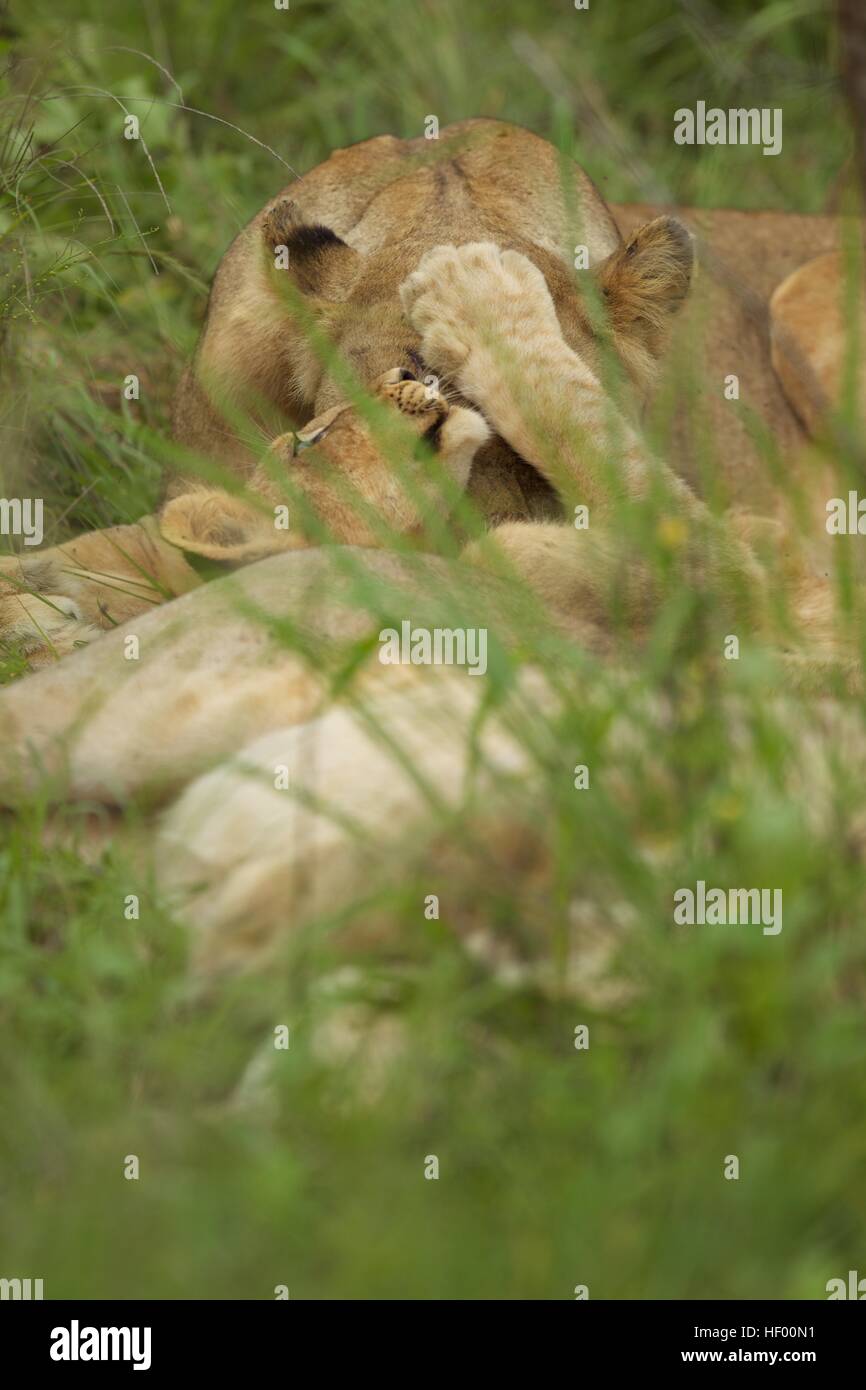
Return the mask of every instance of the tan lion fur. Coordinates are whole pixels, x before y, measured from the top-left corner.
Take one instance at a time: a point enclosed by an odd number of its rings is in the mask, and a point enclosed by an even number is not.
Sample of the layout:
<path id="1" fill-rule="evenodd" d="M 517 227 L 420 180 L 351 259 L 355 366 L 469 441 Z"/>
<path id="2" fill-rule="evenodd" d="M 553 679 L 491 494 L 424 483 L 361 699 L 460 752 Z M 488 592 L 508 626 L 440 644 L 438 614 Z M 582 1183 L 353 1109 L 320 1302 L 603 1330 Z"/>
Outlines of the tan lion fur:
<path id="1" fill-rule="evenodd" d="M 785 224 L 739 214 L 686 215 L 690 229 L 714 238 L 693 304 L 674 326 L 690 280 L 693 241 L 664 210 L 619 210 L 625 238 L 591 182 L 576 168 L 563 197 L 557 152 L 529 133 L 494 122 L 465 122 L 434 142 L 370 141 L 336 155 L 269 203 L 234 243 L 220 265 L 199 350 L 177 395 L 175 434 L 190 450 L 228 465 L 248 490 L 221 493 L 191 478 L 175 480 L 161 516 L 3 567 L 0 625 L 42 655 L 69 650 L 119 622 L 97 642 L 0 693 L 0 797 L 9 806 L 49 779 L 52 795 L 119 805 L 134 797 L 163 803 L 189 788 L 164 821 L 155 854 L 162 891 L 197 934 L 199 964 L 208 969 L 243 963 L 273 945 L 286 915 L 300 920 L 345 903 L 361 882 L 364 867 L 351 834 L 302 802 L 273 802 L 272 764 L 295 759 L 300 793 L 322 793 L 372 834 L 433 832 L 430 811 L 414 780 L 394 776 L 361 708 L 407 734 L 409 755 L 452 805 L 466 786 L 468 741 L 483 684 L 449 672 L 383 666 L 363 653 L 396 612 L 427 622 L 485 624 L 518 647 L 525 625 L 547 620 L 591 651 L 607 651 L 611 595 L 622 597 L 636 636 L 650 623 L 659 592 L 610 524 L 620 502 L 639 508 L 658 483 L 666 500 L 665 531 L 681 581 L 734 594 L 735 608 L 717 615 L 720 638 L 733 615 L 749 635 L 769 635 L 767 538 L 800 618 L 822 642 L 829 628 L 829 588 L 786 541 L 785 515 L 750 443 L 726 449 L 747 432 L 720 392 L 711 396 L 726 500 L 769 515 L 712 518 L 684 459 L 695 452 L 683 434 L 683 456 L 659 461 L 648 452 L 628 410 L 615 410 L 600 386 L 598 329 L 574 285 L 573 246 L 585 243 L 615 351 L 639 401 L 673 330 L 688 347 L 704 295 L 716 318 L 700 325 L 711 373 L 740 372 L 756 410 L 790 449 L 792 478 L 821 495 L 802 452 L 803 432 L 771 370 L 767 302 L 777 268 L 812 236 L 811 251 L 835 245 L 836 229 L 825 219 L 795 219 L 794 249 L 778 242 Z M 492 530 L 457 561 L 386 554 L 369 510 L 385 507 L 386 529 L 425 542 L 425 522 L 443 508 L 438 487 L 425 487 L 424 456 L 407 449 L 402 465 L 420 489 L 414 501 L 340 381 L 309 346 L 309 323 L 336 342 L 361 385 L 372 391 L 389 374 L 386 395 L 408 443 L 425 433 L 430 402 L 445 401 L 438 459 L 457 487 L 466 489 Z M 334 528 L 341 544 L 315 548 L 317 530 L 296 520 L 285 536 L 275 534 L 272 512 L 283 500 L 282 468 L 317 522 Z M 498 776 L 530 777 L 503 710 L 490 727 L 486 757 Z M 491 842 L 499 856 L 514 852 L 514 817 L 493 797 Z M 185 552 L 243 569 L 203 587 Z M 567 523 L 573 502 L 590 505 L 591 531 L 581 534 Z M 444 395 L 400 374 L 429 370 L 449 382 Z M 286 245 L 292 293 L 283 294 L 273 256 Z M 551 699 L 543 674 L 524 677 L 526 698 Z M 370 786 L 387 778 L 389 791 L 379 805 L 370 800 Z M 448 450 L 448 417 L 459 427 Z M 334 689 L 350 693 L 334 708 Z"/>

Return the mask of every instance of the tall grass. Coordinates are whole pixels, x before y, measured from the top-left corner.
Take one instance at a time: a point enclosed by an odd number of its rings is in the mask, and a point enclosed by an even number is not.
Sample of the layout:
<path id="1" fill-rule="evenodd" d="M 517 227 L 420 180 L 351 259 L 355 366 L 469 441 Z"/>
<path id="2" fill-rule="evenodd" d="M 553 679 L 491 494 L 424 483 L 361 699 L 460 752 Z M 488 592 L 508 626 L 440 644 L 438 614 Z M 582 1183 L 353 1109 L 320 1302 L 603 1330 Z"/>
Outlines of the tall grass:
<path id="1" fill-rule="evenodd" d="M 866 1149 L 862 1031 L 864 876 L 855 851 L 862 790 L 842 750 L 828 750 L 830 815 L 814 824 L 804 751 L 810 707 L 767 703 L 767 652 L 743 660 L 722 692 L 691 593 L 672 593 L 644 651 L 617 675 L 530 620 L 492 674 L 494 702 L 525 658 L 539 656 L 570 696 L 555 720 L 523 731 L 539 775 L 514 812 L 548 854 L 550 894 L 534 902 L 474 842 L 471 815 L 446 828 L 473 848 L 449 889 L 441 923 L 424 919 L 423 902 L 436 880 L 436 844 L 407 854 L 404 873 L 358 910 L 383 914 L 399 947 L 348 967 L 340 931 L 352 912 L 288 938 L 279 968 L 199 997 L 189 987 L 185 933 L 155 903 L 146 857 L 148 824 L 137 807 L 103 859 L 42 842 L 47 807 L 38 799 L 4 823 L 0 853 L 2 1086 L 0 1276 L 44 1277 L 47 1297 L 270 1297 L 284 1283 L 295 1297 L 568 1298 L 580 1283 L 595 1297 L 814 1298 L 862 1257 L 866 1227 L 861 1175 Z M 74 24 L 45 0 L 7 16 L 0 240 L 4 495 L 38 486 L 51 520 L 46 542 L 153 509 L 172 450 L 167 438 L 170 392 L 197 339 L 211 273 L 234 233 L 282 185 L 338 147 L 380 132 L 420 135 L 425 117 L 501 116 L 569 141 L 608 198 L 820 212 L 832 198 L 850 143 L 835 92 L 833 35 L 823 6 L 790 0 L 756 9 L 747 1 L 574 8 L 569 4 L 294 0 L 288 13 L 221 1 L 121 8 L 80 0 Z M 572 912 L 589 916 L 617 939 L 612 988 L 580 996 L 496 978 L 459 946 L 458 924 L 473 919 L 551 959 Z M 746 928 L 693 934 L 686 949 L 671 927 L 671 888 L 701 878 L 713 883 L 782 886 L 787 914 L 778 947 Z M 784 105 L 787 159 L 749 159 L 737 150 L 680 151 L 670 140 L 674 109 L 705 96 L 720 105 Z M 398 610 L 360 571 L 357 596 L 377 613 Z M 100 812 L 82 806 L 66 811 L 71 842 Z M 654 426 L 658 448 L 671 428 L 664 382 Z M 574 764 L 592 767 L 593 797 L 573 791 Z M 141 921 L 126 921 L 122 903 L 133 892 L 149 905 Z M 273 1061 L 273 1027 L 291 1027 L 291 1049 Z M 139 115 L 143 142 L 123 139 L 124 113 Z M 141 1180 L 123 1181 L 125 1155 L 139 1155 Z M 423 1181 L 425 1155 L 439 1155 L 440 1181 Z M 140 377 L 140 401 L 123 401 L 126 374 Z M 724 1181 L 723 1159 L 735 1152 L 741 1180 Z M 590 1025 L 590 1049 L 574 1050 L 576 1025 Z M 663 548 L 635 533 L 663 569 Z M 470 599 L 434 594 L 448 612 Z"/>

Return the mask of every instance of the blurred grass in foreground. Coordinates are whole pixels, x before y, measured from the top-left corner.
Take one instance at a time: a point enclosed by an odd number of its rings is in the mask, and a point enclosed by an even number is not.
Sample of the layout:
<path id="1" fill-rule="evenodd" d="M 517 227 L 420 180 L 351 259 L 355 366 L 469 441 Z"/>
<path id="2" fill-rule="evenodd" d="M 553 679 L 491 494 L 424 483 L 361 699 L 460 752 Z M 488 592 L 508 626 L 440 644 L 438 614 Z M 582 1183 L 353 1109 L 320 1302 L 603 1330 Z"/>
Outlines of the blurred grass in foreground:
<path id="1" fill-rule="evenodd" d="M 546 919 L 529 925 L 553 950 L 564 902 L 629 903 L 639 925 L 618 968 L 634 992 L 625 1007 L 582 1006 L 504 987 L 455 946 L 448 922 L 463 910 L 518 932 L 507 887 L 479 873 L 455 884 L 441 923 L 425 921 L 430 867 L 409 865 L 392 899 L 383 904 L 407 945 L 397 958 L 346 973 L 337 931 L 288 942 L 285 969 L 226 986 L 205 1002 L 190 997 L 178 927 L 149 909 L 145 921 L 124 921 L 121 904 L 130 891 L 149 897 L 131 837 L 94 871 L 67 851 L 41 848 L 42 805 L 5 824 L 0 881 L 0 1275 L 44 1277 L 48 1297 L 267 1297 L 288 1283 L 293 1297 L 568 1298 L 578 1282 L 595 1297 L 821 1298 L 826 1280 L 858 1265 L 864 1243 L 863 872 L 850 851 L 848 828 L 862 801 L 861 789 L 835 769 L 834 818 L 820 835 L 783 790 L 798 747 L 744 671 L 740 683 L 754 740 L 745 763 L 698 649 L 686 671 L 671 677 L 670 653 L 684 614 L 673 613 L 620 697 L 609 691 L 610 714 L 579 700 L 552 733 L 562 757 L 549 763 L 545 818 L 559 889 Z M 168 401 L 205 309 L 207 282 L 224 248 L 261 202 L 334 148 L 385 131 L 417 135 L 428 113 L 445 123 L 479 113 L 523 122 L 543 135 L 571 120 L 576 153 L 610 200 L 669 196 L 679 203 L 821 211 L 831 197 L 849 145 L 834 81 L 832 39 L 822 6 L 689 3 L 540 8 L 534 1 L 349 5 L 293 0 L 289 13 L 217 0 L 129 9 L 81 0 L 72 23 L 47 0 L 7 12 L 0 35 L 6 61 L 4 196 L 0 209 L 3 495 L 37 482 L 52 520 L 46 542 L 78 530 L 134 519 L 155 505 L 166 451 Z M 670 931 L 669 884 L 695 881 L 782 885 L 789 911 L 779 952 L 750 928 L 691 935 L 687 951 Z M 673 110 L 708 97 L 719 105 L 784 105 L 786 158 L 754 160 L 749 151 L 678 149 L 672 142 Z M 613 756 L 604 735 L 617 700 L 639 721 L 642 702 L 680 685 L 679 718 L 671 729 L 647 725 L 662 780 L 638 751 Z M 291 1027 L 292 1045 L 259 1098 L 247 1072 L 277 1024 Z M 574 763 L 617 770 L 624 795 L 587 800 L 570 788 Z M 124 108 L 140 116 L 151 165 L 140 143 L 122 139 Z M 141 401 L 124 405 L 119 387 L 128 371 L 142 380 Z M 138 1184 L 122 1180 L 123 1156 L 135 1153 L 143 1168 Z M 721 1161 L 738 1153 L 743 1177 L 724 1182 Z M 424 1182 L 423 1157 L 440 1156 L 439 1183 Z M 591 1025 L 591 1049 L 573 1050 L 574 1027 Z M 605 690 L 603 671 L 583 672 L 587 692 Z M 396 1030 L 394 1060 L 376 1061 Z"/>

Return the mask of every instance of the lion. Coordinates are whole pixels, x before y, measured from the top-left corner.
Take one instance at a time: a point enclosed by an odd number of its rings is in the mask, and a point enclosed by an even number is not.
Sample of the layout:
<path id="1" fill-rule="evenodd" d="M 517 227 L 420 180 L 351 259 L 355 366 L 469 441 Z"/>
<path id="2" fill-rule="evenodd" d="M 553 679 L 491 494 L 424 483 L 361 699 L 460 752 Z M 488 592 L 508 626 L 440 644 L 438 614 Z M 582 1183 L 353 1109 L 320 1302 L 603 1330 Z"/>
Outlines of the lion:
<path id="1" fill-rule="evenodd" d="M 789 400 L 810 434 L 818 437 L 826 427 L 828 416 L 842 407 L 848 367 L 846 360 L 854 337 L 860 345 L 853 382 L 855 417 L 861 429 L 866 417 L 866 356 L 861 349 L 866 337 L 866 296 L 861 278 L 842 251 L 831 251 L 813 258 L 786 277 L 775 289 L 770 301 L 772 364 Z"/>
<path id="2" fill-rule="evenodd" d="M 417 334 L 425 359 L 482 412 L 452 403 L 406 368 L 393 368 L 375 382 L 375 395 L 392 406 L 422 442 L 434 440 L 439 464 L 457 488 L 467 488 L 473 460 L 495 429 L 499 438 L 534 469 L 560 503 L 575 499 L 597 519 L 592 535 L 578 541 L 562 523 L 517 521 L 495 526 L 494 568 L 506 567 L 543 597 L 549 607 L 603 625 L 615 589 L 624 600 L 627 622 L 636 633 L 649 627 L 659 595 L 655 577 L 616 535 L 616 509 L 624 500 L 641 507 L 661 486 L 673 517 L 681 512 L 685 525 L 676 545 L 675 567 L 694 591 L 708 587 L 737 601 L 731 611 L 757 631 L 769 630 L 766 575 L 743 536 L 755 528 L 720 525 L 682 479 L 649 453 L 639 433 L 617 413 L 588 362 L 568 345 L 545 277 L 526 256 L 488 242 L 432 249 L 399 288 L 406 321 Z M 444 499 L 437 483 L 416 470 L 411 489 L 383 454 L 357 410 L 345 403 L 332 407 L 301 431 L 278 437 L 249 479 L 249 499 L 208 488 L 181 489 L 166 503 L 159 522 L 160 544 L 176 547 L 174 590 L 195 586 L 192 568 L 176 558 L 179 551 L 237 565 L 313 543 L 305 527 L 280 534 L 260 508 L 266 502 L 281 511 L 279 470 L 288 471 L 325 539 L 351 545 L 377 545 L 401 533 L 417 537 Z M 657 243 L 670 248 L 670 228 L 654 221 L 603 266 L 599 285 L 613 300 L 612 314 L 620 313 L 623 276 L 633 299 L 639 292 L 642 253 L 661 258 Z M 117 566 L 91 581 L 67 559 L 62 567 L 90 600 L 90 619 L 105 611 L 106 579 L 118 580 Z M 52 641 L 56 647 L 66 618 L 66 646 L 88 640 L 80 607 L 68 612 L 69 597 L 57 602 L 49 595 L 45 603 L 59 615 Z M 107 531 L 92 538 L 143 572 L 143 563 Z M 604 443 L 612 426 L 619 439 L 614 475 L 604 465 Z M 800 616 L 816 617 L 815 592 L 795 592 Z M 490 564 L 491 551 L 482 544 L 469 547 L 465 556 L 475 564 Z M 15 593 L 5 602 L 20 605 L 26 622 L 34 596 Z M 140 527 L 142 540 L 156 556 L 152 525 Z M 798 588 L 815 590 L 801 570 Z M 140 596 L 143 581 L 130 574 Z M 39 562 L 50 575 L 50 557 Z M 136 604 L 128 589 L 122 602 Z"/>
<path id="3" fill-rule="evenodd" d="M 477 400 L 484 415 L 433 396 L 404 369 L 395 369 L 380 386 L 390 400 L 403 403 L 421 436 L 434 427 L 465 484 L 472 457 L 494 427 L 562 497 L 581 496 L 597 518 L 595 529 L 581 536 L 563 523 L 511 522 L 493 530 L 493 551 L 481 540 L 465 550 L 459 567 L 446 560 L 429 572 L 440 595 L 470 580 L 471 604 L 491 603 L 504 582 L 508 597 L 491 626 L 513 630 L 522 598 L 541 601 L 540 614 L 591 648 L 603 640 L 612 588 L 620 582 L 633 626 L 650 628 L 657 599 L 656 584 L 617 532 L 616 517 L 623 505 L 669 508 L 674 574 L 734 606 L 713 612 L 720 639 L 735 616 L 751 637 L 773 630 L 764 570 L 745 541 L 707 510 L 685 482 L 651 455 L 638 432 L 621 419 L 616 473 L 612 479 L 602 448 L 611 404 L 589 366 L 566 342 L 544 276 L 526 256 L 487 242 L 433 248 L 401 285 L 401 302 L 429 363 L 454 379 L 463 397 Z M 120 628 L 85 653 L 3 692 L 0 701 L 6 784 L 43 774 L 69 755 L 68 736 L 74 734 L 73 789 L 76 795 L 121 801 L 153 781 L 177 789 L 189 775 L 267 724 L 285 723 L 289 712 L 309 718 L 323 694 L 322 681 L 302 652 L 272 653 L 273 575 L 301 587 L 305 575 L 331 576 L 324 590 L 306 616 L 323 641 L 362 638 L 370 629 L 370 610 L 354 612 L 337 580 L 350 549 L 364 576 L 405 573 L 372 563 L 352 510 L 339 546 L 314 547 L 275 542 L 267 559 L 269 535 L 256 511 L 243 500 L 229 520 L 219 508 L 211 526 L 212 491 L 200 490 L 174 498 L 164 516 L 178 509 L 190 533 L 203 516 L 209 552 L 262 561 L 239 568 L 237 590 L 209 585 Z M 348 408 L 336 407 L 308 440 L 310 455 L 346 430 L 365 440 L 363 425 Z M 381 504 L 393 481 L 376 455 L 362 477 Z M 336 617 L 324 618 L 321 609 L 339 591 L 345 600 Z M 146 644 L 150 661 L 140 669 L 138 643 Z M 130 705 L 137 711 L 134 731 L 122 713 Z M 264 594 L 257 587 L 262 564 L 268 567 Z M 331 510 L 330 481 L 326 473 L 324 508 Z M 416 518 L 412 507 L 399 513 L 405 525 Z M 136 639 L 131 661 L 124 650 L 129 637 Z M 489 570 L 492 589 L 482 582 L 478 570 Z M 807 607 L 815 603 L 812 588 L 801 598 Z M 515 571 L 526 584 L 510 586 Z M 309 557 L 325 552 L 314 569 Z"/>
<path id="4" fill-rule="evenodd" d="M 4 561 L 0 630 L 29 646 L 33 665 L 63 653 L 202 583 L 199 559 L 230 567 L 332 538 L 345 545 L 387 545 L 400 535 L 430 548 L 431 520 L 441 518 L 446 498 L 426 473 L 431 451 L 443 476 L 472 499 L 498 541 L 495 552 L 478 540 L 463 553 L 470 562 L 522 578 L 564 620 L 603 627 L 612 591 L 623 597 L 631 628 L 646 628 L 658 599 L 655 583 L 605 522 L 614 495 L 636 502 L 661 478 L 673 515 L 682 511 L 686 529 L 670 528 L 677 570 L 691 586 L 718 585 L 740 599 L 738 612 L 753 630 L 767 627 L 766 577 L 749 544 L 756 530 L 753 517 L 718 525 L 681 474 L 649 456 L 637 433 L 599 387 L 598 363 L 608 345 L 639 400 L 646 395 L 690 287 L 693 241 L 673 217 L 622 213 L 632 229 L 625 239 L 591 180 L 574 165 L 563 180 L 558 152 L 529 132 L 497 122 L 472 121 L 444 130 L 440 142 L 376 139 L 339 153 L 266 205 L 231 246 L 215 277 L 203 336 L 174 402 L 174 433 L 179 443 L 232 469 L 244 491 L 233 493 L 184 476 L 174 479 L 159 517 L 87 536 L 28 560 Z M 310 324 L 339 348 L 339 357 L 404 426 L 398 445 L 419 444 L 400 470 L 383 452 L 360 405 L 349 402 L 333 357 L 317 352 Z M 566 252 L 578 236 L 605 319 L 595 321 Z M 806 613 L 826 608 L 826 582 L 796 566 L 798 604 Z M 286 476 L 304 504 L 300 522 L 281 532 L 274 524 Z M 562 522 L 572 500 L 590 505 L 600 524 L 578 540 Z M 619 451 L 614 479 L 603 476 L 612 418 Z M 740 214 L 707 215 L 733 218 L 741 242 L 748 224 Z M 773 235 L 756 229 L 765 260 Z M 496 241 L 463 240 L 486 230 Z M 312 413 L 304 428 L 282 428 Z M 503 352 L 490 350 L 494 332 Z"/>
<path id="5" fill-rule="evenodd" d="M 224 496 L 237 507 L 227 514 L 212 488 L 179 489 L 163 510 L 192 542 L 241 565 L 237 572 L 139 615 L 76 656 L 0 694 L 0 793 L 7 804 L 51 778 L 54 796 L 118 806 L 135 797 L 173 805 L 161 822 L 154 854 L 161 891 L 196 931 L 198 964 L 207 971 L 248 963 L 273 947 L 288 908 L 297 922 L 347 902 L 362 882 L 366 858 L 342 823 L 315 810 L 274 804 L 265 782 L 282 761 L 303 763 L 302 791 L 333 794 L 340 814 L 379 834 L 390 824 L 430 834 L 433 821 L 415 775 L 389 781 L 390 793 L 371 806 L 369 791 L 392 765 L 370 734 L 368 714 L 407 731 L 407 755 L 448 802 L 462 797 L 470 773 L 489 811 L 497 854 L 512 842 L 514 823 L 475 766 L 470 735 L 480 711 L 481 692 L 457 674 L 363 662 L 352 692 L 362 711 L 334 708 L 334 694 L 378 627 L 397 610 L 453 623 L 455 605 L 517 644 L 532 622 L 555 619 L 578 646 L 602 642 L 606 611 L 602 598 L 612 577 L 625 579 L 635 618 L 651 618 L 655 597 L 610 523 L 623 499 L 639 506 L 658 485 L 685 529 L 676 544 L 689 582 L 719 579 L 724 590 L 744 580 L 742 619 L 758 628 L 765 620 L 764 573 L 747 545 L 709 514 L 687 483 L 648 452 L 637 430 L 618 419 L 618 471 L 612 493 L 604 456 L 611 405 L 586 359 L 568 344 L 545 276 L 528 256 L 488 241 L 433 247 L 399 285 L 401 307 L 424 365 L 455 385 L 458 405 L 402 366 L 378 379 L 398 417 L 404 395 L 418 438 L 457 415 L 465 450 L 453 481 L 468 488 L 472 461 L 494 431 L 546 484 L 564 511 L 574 495 L 587 499 L 600 525 L 590 539 L 542 519 L 507 519 L 493 529 L 498 560 L 478 541 L 457 562 L 426 555 L 396 556 L 370 545 L 374 531 L 352 546 L 352 527 L 371 522 L 351 507 L 338 547 L 274 537 L 249 497 Z M 310 429 L 292 432 L 279 448 L 311 463 L 347 429 L 356 454 L 371 439 L 357 407 L 337 403 Z M 532 773 L 512 733 L 510 707 L 490 726 L 484 765 L 526 780 Z M 320 508 L 334 510 L 345 453 L 335 448 L 332 466 L 311 482 Z M 519 611 L 524 594 L 488 571 L 511 559 L 543 606 Z M 520 679 L 520 695 L 549 710 L 555 697 L 543 672 Z M 374 448 L 361 475 L 375 492 L 394 483 L 387 461 Z M 409 533 L 424 520 L 410 505 L 398 515 Z M 258 463 L 263 502 L 274 470 Z M 424 515 L 441 504 L 436 490 L 421 502 Z M 316 749 L 327 748 L 326 785 Z M 274 638 L 289 625 L 292 647 Z M 346 787 L 343 769 L 358 769 Z"/>
<path id="6" fill-rule="evenodd" d="M 281 468 L 310 506 L 320 541 L 323 525 L 345 543 L 378 543 L 359 513 L 378 515 L 377 533 L 415 534 L 424 528 L 416 510 L 394 504 L 395 480 L 348 395 L 345 376 L 321 358 L 316 339 L 326 339 L 356 386 L 382 396 L 406 416 L 400 397 L 418 395 L 411 383 L 422 381 L 424 410 L 444 398 L 419 352 L 421 340 L 399 303 L 399 285 L 433 246 L 485 240 L 525 256 L 540 271 L 566 344 L 592 365 L 609 342 L 637 399 L 647 395 L 671 325 L 688 292 L 693 256 L 691 239 L 673 217 L 656 217 L 624 241 L 595 185 L 576 165 L 563 174 L 558 151 L 528 131 L 496 121 L 475 120 L 448 127 L 437 142 L 376 138 L 335 155 L 268 203 L 233 242 L 215 275 L 202 339 L 178 389 L 173 410 L 173 436 L 182 449 L 228 472 L 246 487 L 242 500 L 186 474 L 173 478 L 157 524 L 78 541 L 71 566 L 56 552 L 34 571 L 4 564 L 7 586 L 0 617 L 7 632 L 30 642 L 32 665 L 66 650 L 144 608 L 195 585 L 194 565 L 184 566 L 170 548 L 224 564 L 243 563 L 275 549 L 311 543 L 302 526 L 296 534 L 278 535 L 260 506 L 257 528 L 247 502 L 261 500 L 272 515 Z M 426 432 L 442 465 L 486 525 L 562 518 L 562 501 L 554 485 L 537 469 L 480 421 L 468 478 L 463 455 L 452 464 L 436 431 Z M 322 480 L 313 462 L 341 474 L 360 505 L 341 509 L 334 486 Z M 589 280 L 586 295 L 575 284 L 574 243 L 585 249 Z M 453 436 L 462 410 L 478 404 L 459 398 L 449 400 Z M 605 327 L 591 319 L 593 294 L 605 304 Z M 35 593 L 55 605 L 40 613 Z M 295 464 L 308 440 L 314 447 Z"/>
<path id="7" fill-rule="evenodd" d="M 269 201 L 233 242 L 216 272 L 199 346 L 179 385 L 173 409 L 173 436 L 191 455 L 227 470 L 245 494 L 207 486 L 190 474 L 173 477 L 159 518 L 86 536 L 24 562 L 0 561 L 0 633 L 24 646 L 34 667 L 202 581 L 199 558 L 225 566 L 319 541 L 329 533 L 342 542 L 389 545 L 397 534 L 419 538 L 426 529 L 355 406 L 347 402 L 347 377 L 375 395 L 384 381 L 422 379 L 426 401 L 439 395 L 416 330 L 400 305 L 398 288 L 432 246 L 484 239 L 525 256 L 543 275 L 565 344 L 593 369 L 605 346 L 611 346 L 638 404 L 646 399 L 671 337 L 674 351 L 704 357 L 702 377 L 718 384 L 705 401 L 717 447 L 715 484 L 731 507 L 781 518 L 770 542 L 783 549 L 794 498 L 807 491 L 815 520 L 832 489 L 827 470 L 805 453 L 801 422 L 772 370 L 767 302 L 775 285 L 805 260 L 838 244 L 838 228 L 832 219 L 763 214 L 687 212 L 684 217 L 702 245 L 703 271 L 688 305 L 695 240 L 658 208 L 609 208 L 587 175 L 533 133 L 498 121 L 474 120 L 447 127 L 436 140 L 378 137 L 338 152 Z M 552 480 L 496 430 L 478 442 L 464 489 L 487 526 L 563 520 L 563 499 Z M 692 488 L 701 491 L 690 411 L 684 408 L 670 463 Z M 535 533 L 535 565 L 523 537 L 518 550 L 554 597 L 569 603 L 573 584 L 557 590 L 550 560 L 552 533 Z M 786 459 L 790 488 L 780 489 L 759 458 L 753 419 L 762 420 Z M 273 509 L 287 501 L 281 477 L 309 504 L 299 512 L 315 524 L 276 531 Z M 722 396 L 722 378 L 733 369 L 743 384 L 749 419 Z M 779 368 L 786 325 L 773 319 L 773 361 Z M 314 466 L 319 461 L 347 481 L 337 488 Z M 594 295 L 604 303 L 603 321 L 591 312 Z M 756 528 L 747 517 L 738 525 L 747 538 Z M 799 373 L 796 393 L 805 396 L 810 386 Z M 336 349 L 340 370 L 321 345 Z M 427 487 L 424 500 L 442 511 Z M 581 252 L 587 272 L 574 272 Z M 456 473 L 444 457 L 445 477 Z"/>
<path id="8" fill-rule="evenodd" d="M 0 563 L 0 636 L 16 642 L 35 668 L 73 650 L 137 614 L 197 587 L 204 579 L 190 556 L 235 567 L 280 551 L 302 548 L 325 536 L 333 542 L 364 545 L 382 544 L 402 534 L 423 541 L 423 514 L 444 512 L 443 492 L 430 478 L 426 455 L 409 461 L 398 476 L 356 408 L 346 404 L 331 408 L 301 429 L 277 437 L 250 479 L 249 500 L 222 490 L 196 488 L 170 499 L 159 517 L 143 517 L 138 523 L 89 533 L 63 545 Z M 410 372 L 395 368 L 373 383 L 373 396 L 398 415 L 403 459 L 415 439 L 432 452 L 440 474 L 461 490 L 466 486 L 473 458 L 491 434 L 481 414 L 448 401 L 441 393 L 419 383 Z M 286 493 L 274 476 L 274 469 L 291 469 L 294 498 L 303 498 L 308 525 L 280 531 L 274 524 L 274 510 L 285 509 Z"/>

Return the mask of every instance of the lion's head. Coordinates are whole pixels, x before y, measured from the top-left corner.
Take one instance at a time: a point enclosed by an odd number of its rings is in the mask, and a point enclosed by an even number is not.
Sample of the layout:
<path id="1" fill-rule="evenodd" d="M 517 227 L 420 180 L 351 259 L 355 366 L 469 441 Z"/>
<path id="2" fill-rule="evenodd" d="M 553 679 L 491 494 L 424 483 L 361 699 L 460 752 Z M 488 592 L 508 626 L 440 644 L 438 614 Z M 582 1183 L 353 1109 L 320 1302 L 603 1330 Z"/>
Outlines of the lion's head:
<path id="1" fill-rule="evenodd" d="M 672 320 L 688 295 L 694 260 L 692 237 L 674 217 L 661 216 L 640 227 L 629 237 L 587 265 L 585 275 L 578 273 L 551 249 L 506 234 L 492 238 L 525 254 L 545 275 L 568 344 L 590 363 L 596 362 L 602 338 L 610 344 L 638 389 L 648 388 L 666 347 Z M 398 363 L 424 376 L 427 370 L 419 355 L 420 344 L 392 291 L 395 259 L 405 263 L 406 274 L 414 268 L 426 242 L 417 237 L 417 254 L 411 249 L 414 243 L 367 254 L 352 248 L 327 226 L 309 224 L 292 201 L 285 198 L 272 207 L 261 223 L 266 265 L 283 250 L 289 273 L 289 300 L 301 297 L 311 323 L 322 329 L 344 363 L 363 385 L 373 382 L 386 364 Z M 311 374 L 311 395 L 318 413 L 346 399 L 339 377 L 323 367 Z M 286 278 L 278 274 L 272 283 L 277 291 L 286 290 Z"/>
<path id="2" fill-rule="evenodd" d="M 159 518 L 162 537 L 187 552 L 223 563 L 246 564 L 284 549 L 294 549 L 328 540 L 345 544 L 382 545 L 395 534 L 420 532 L 429 516 L 447 509 L 447 480 L 464 490 L 475 454 L 488 440 L 491 430 L 478 412 L 451 402 L 433 381 L 422 382 L 408 367 L 396 367 L 384 372 L 372 385 L 373 419 L 357 404 L 342 403 L 325 410 L 300 429 L 283 434 L 272 443 L 249 481 L 249 492 L 239 496 L 211 489 L 195 489 L 168 502 Z M 394 421 L 376 411 L 375 403 L 387 405 Z"/>

